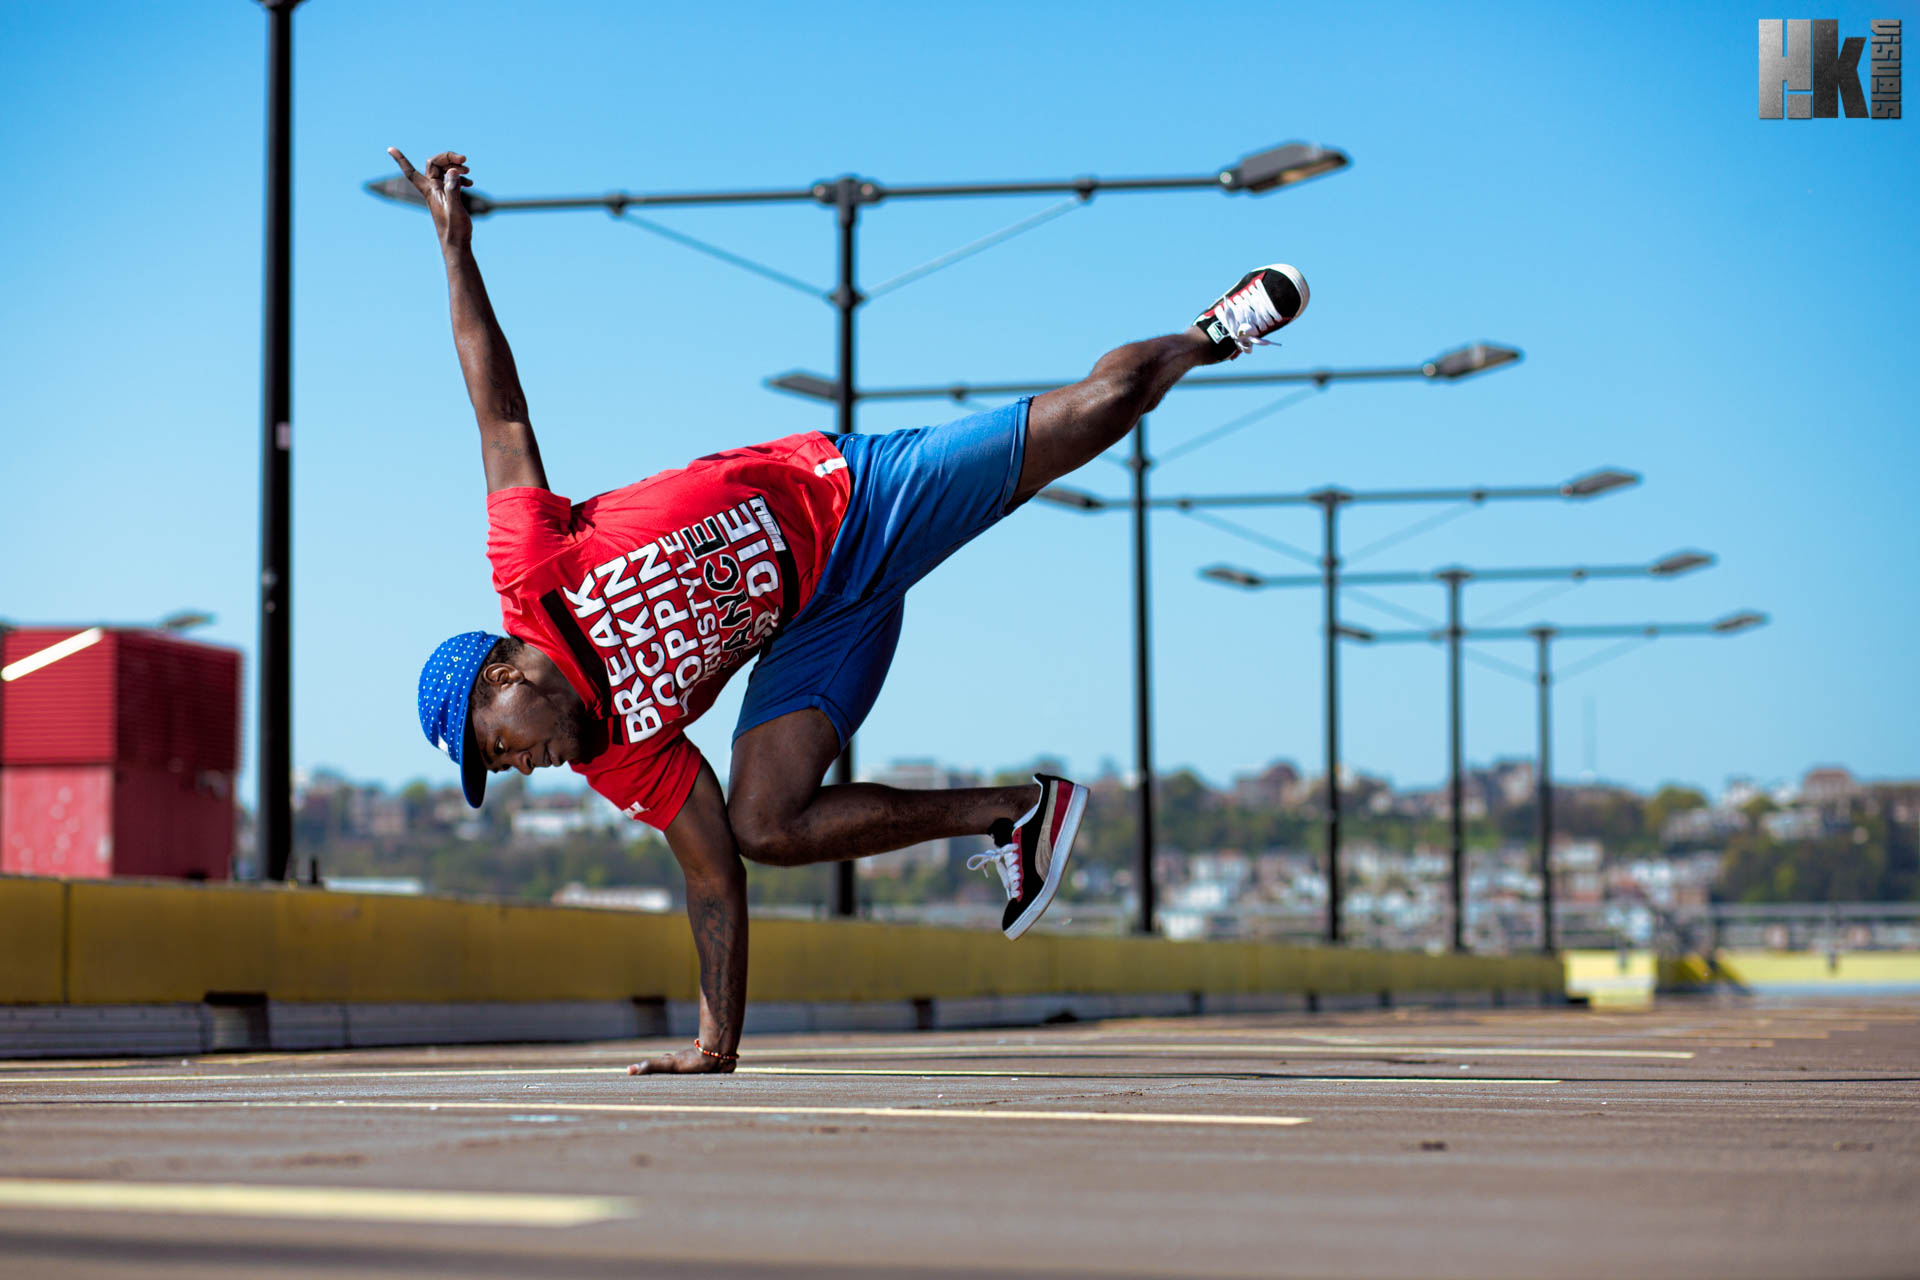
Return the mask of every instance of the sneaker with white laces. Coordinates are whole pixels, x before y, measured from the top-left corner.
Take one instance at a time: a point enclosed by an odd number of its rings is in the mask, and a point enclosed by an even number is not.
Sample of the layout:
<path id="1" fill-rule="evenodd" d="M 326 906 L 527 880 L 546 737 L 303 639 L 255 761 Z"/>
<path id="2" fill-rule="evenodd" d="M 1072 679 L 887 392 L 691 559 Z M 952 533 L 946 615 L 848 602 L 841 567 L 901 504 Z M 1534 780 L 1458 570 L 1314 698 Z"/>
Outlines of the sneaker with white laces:
<path id="1" fill-rule="evenodd" d="M 1044 774 L 1034 776 L 1042 791 L 1037 805 L 1015 823 L 1004 819 L 996 820 L 990 835 L 998 847 L 970 858 L 967 865 L 970 871 L 990 867 L 999 874 L 1009 898 L 1001 926 L 1009 939 L 1017 939 L 1043 915 L 1057 892 L 1086 803 L 1087 788 L 1063 778 Z"/>
<path id="2" fill-rule="evenodd" d="M 1266 336 L 1289 324 L 1305 310 L 1310 292 L 1302 274 L 1289 264 L 1272 264 L 1249 273 L 1197 317 L 1195 324 L 1223 355 L 1230 359 L 1250 351 L 1257 345 L 1278 345 L 1266 341 Z"/>

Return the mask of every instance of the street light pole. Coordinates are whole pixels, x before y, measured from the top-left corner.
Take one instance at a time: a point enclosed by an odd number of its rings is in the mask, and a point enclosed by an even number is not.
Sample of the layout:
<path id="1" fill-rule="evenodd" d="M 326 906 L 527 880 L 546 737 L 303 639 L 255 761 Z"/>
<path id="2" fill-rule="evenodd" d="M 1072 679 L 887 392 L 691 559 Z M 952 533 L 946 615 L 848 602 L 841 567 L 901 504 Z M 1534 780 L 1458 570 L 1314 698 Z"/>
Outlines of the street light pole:
<path id="1" fill-rule="evenodd" d="M 1342 938 L 1342 911 L 1343 885 L 1339 858 L 1341 837 L 1341 803 L 1339 783 L 1338 700 L 1338 647 L 1340 633 L 1337 615 L 1338 571 L 1337 517 L 1343 495 L 1330 488 L 1315 496 L 1323 512 L 1323 545 L 1322 572 L 1324 611 L 1325 680 L 1325 763 L 1327 787 L 1327 851 L 1328 907 L 1325 933 L 1329 944 L 1338 944 Z"/>
<path id="2" fill-rule="evenodd" d="M 1146 445 L 1147 418 L 1142 417 L 1133 428 L 1131 457 L 1134 591 L 1136 775 L 1136 819 L 1139 833 L 1135 843 L 1135 874 L 1137 898 L 1135 929 L 1140 934 L 1153 934 L 1156 926 L 1155 839 L 1155 776 L 1151 723 L 1152 702 L 1150 640 L 1148 471 L 1152 464 Z"/>
<path id="3" fill-rule="evenodd" d="M 1551 709 L 1551 680 L 1550 647 L 1554 632 L 1552 628 L 1542 626 L 1530 629 L 1537 646 L 1537 664 L 1536 668 L 1538 733 L 1536 791 L 1536 820 L 1539 848 L 1539 871 L 1542 889 L 1541 905 L 1542 909 L 1543 951 L 1550 955 L 1556 951 L 1554 921 L 1554 886 L 1552 860 Z"/>
<path id="4" fill-rule="evenodd" d="M 1461 598 L 1466 572 L 1455 567 L 1440 574 L 1448 589 L 1447 632 L 1448 636 L 1450 852 L 1449 888 L 1452 911 L 1451 948 L 1456 952 L 1466 951 L 1465 924 L 1463 780 L 1463 687 Z"/>
<path id="5" fill-rule="evenodd" d="M 856 356 L 855 325 L 857 308 L 863 300 L 855 284 L 855 261 L 860 192 L 856 180 L 848 175 L 835 184 L 834 195 L 838 233 L 838 283 L 832 298 L 838 317 L 838 375 L 836 397 L 838 433 L 843 436 L 855 433 L 855 360 Z M 843 918 L 857 915 L 857 872 L 852 860 L 833 862 L 832 914 Z M 854 743 L 850 734 L 834 766 L 835 783 L 847 785 L 854 781 Z"/>
<path id="6" fill-rule="evenodd" d="M 259 851 L 267 879 L 287 880 L 293 854 L 291 718 L 291 192 L 292 170 L 292 14 L 300 0 L 260 0 L 268 18 L 267 141 L 265 171 L 261 562 L 259 585 L 259 747 L 257 801 Z"/>

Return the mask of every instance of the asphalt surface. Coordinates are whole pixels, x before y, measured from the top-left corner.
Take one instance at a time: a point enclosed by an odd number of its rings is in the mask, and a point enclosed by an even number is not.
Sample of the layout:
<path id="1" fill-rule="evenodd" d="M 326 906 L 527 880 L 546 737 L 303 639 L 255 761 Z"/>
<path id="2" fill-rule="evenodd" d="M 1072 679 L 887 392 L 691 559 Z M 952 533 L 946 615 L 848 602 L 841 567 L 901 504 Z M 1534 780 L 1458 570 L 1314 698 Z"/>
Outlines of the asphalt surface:
<path id="1" fill-rule="evenodd" d="M 627 1077 L 625 1064 L 659 1044 L 396 1050 L 79 1063 L 0 1062 L 0 1274 L 11 1276 L 444 1276 L 956 1277 L 988 1274 L 1330 1276 L 1902 1276 L 1920 1272 L 1920 1000 L 1663 1004 L 1653 1011 L 1505 1010 L 1135 1021 L 1003 1032 L 754 1038 L 734 1077 Z"/>

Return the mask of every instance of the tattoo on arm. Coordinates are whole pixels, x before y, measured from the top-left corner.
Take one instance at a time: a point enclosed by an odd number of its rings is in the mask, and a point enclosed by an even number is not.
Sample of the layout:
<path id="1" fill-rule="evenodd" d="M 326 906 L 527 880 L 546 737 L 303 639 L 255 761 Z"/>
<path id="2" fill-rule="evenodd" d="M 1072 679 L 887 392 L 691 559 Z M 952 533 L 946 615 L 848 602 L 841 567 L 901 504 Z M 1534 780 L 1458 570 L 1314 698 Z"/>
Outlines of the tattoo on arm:
<path id="1" fill-rule="evenodd" d="M 715 1025 L 702 1030 L 720 1047 L 730 1046 L 738 1040 L 745 1000 L 745 919 L 744 886 L 734 890 L 698 891 L 689 895 L 688 911 L 700 960 L 700 982 L 706 1010 Z"/>

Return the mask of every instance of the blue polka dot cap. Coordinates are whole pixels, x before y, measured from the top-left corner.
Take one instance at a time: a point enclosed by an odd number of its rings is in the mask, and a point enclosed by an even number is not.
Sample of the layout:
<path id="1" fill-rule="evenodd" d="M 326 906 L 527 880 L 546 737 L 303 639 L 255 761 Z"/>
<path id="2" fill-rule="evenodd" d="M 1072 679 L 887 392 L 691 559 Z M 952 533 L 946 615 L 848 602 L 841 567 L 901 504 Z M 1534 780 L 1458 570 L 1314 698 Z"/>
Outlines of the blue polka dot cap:
<path id="1" fill-rule="evenodd" d="M 503 637 L 480 630 L 454 636 L 438 646 L 423 667 L 418 688 L 418 710 L 421 726 L 427 740 L 461 766 L 462 791 L 470 807 L 480 808 L 485 792 L 487 772 L 475 746 L 468 715 L 471 694 L 487 654 Z"/>

